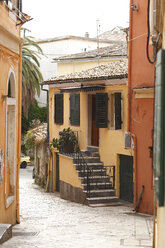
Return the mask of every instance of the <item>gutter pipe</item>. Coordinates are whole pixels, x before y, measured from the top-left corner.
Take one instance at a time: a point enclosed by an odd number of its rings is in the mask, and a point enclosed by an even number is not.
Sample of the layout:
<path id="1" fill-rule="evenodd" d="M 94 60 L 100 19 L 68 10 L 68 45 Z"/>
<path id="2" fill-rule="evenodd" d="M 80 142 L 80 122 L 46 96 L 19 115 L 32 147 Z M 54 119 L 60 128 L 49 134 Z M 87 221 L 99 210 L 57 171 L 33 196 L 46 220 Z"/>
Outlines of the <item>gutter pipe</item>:
<path id="1" fill-rule="evenodd" d="M 49 90 L 43 88 L 44 85 L 41 84 L 41 90 L 46 92 L 47 94 L 47 104 L 48 108 L 47 119 L 47 128 L 48 142 L 49 140 Z"/>
<path id="2" fill-rule="evenodd" d="M 137 198 L 137 139 L 136 135 L 131 132 L 131 96 L 132 92 L 131 87 L 131 74 L 132 56 L 132 24 L 133 20 L 132 15 L 133 17 L 133 12 L 131 8 L 132 3 L 133 5 L 133 0 L 130 0 L 130 19 L 129 32 L 128 49 L 128 109 L 127 124 L 127 128 L 128 132 L 131 136 L 133 138 L 134 146 L 134 174 L 135 172 L 134 181 L 134 206 L 136 206 Z"/>
<path id="3" fill-rule="evenodd" d="M 22 107 L 21 109 L 22 103 L 21 105 L 22 93 L 22 48 L 23 42 L 21 39 L 21 42 L 19 46 L 19 67 L 18 71 L 19 77 L 19 86 L 18 105 L 18 112 L 19 120 L 20 120 L 18 124 L 18 135 L 17 152 L 17 166 L 16 183 L 16 221 L 19 225 L 20 221 L 20 217 L 19 212 L 20 214 L 19 201 L 19 178 L 20 166 L 20 162 L 21 146 L 20 147 L 21 141 L 21 115 Z"/>

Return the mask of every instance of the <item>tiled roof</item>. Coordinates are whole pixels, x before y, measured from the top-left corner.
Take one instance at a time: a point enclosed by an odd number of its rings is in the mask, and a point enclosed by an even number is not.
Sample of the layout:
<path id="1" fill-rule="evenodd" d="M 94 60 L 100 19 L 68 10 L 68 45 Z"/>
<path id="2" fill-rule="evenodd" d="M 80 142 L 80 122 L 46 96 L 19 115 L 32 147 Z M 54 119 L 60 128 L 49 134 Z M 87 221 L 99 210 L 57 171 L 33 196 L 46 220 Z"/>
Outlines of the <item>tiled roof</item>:
<path id="1" fill-rule="evenodd" d="M 97 42 L 97 38 L 84 37 L 71 35 L 67 35 L 65 36 L 56 37 L 52 38 L 43 39 L 39 39 L 38 38 L 37 43 L 41 44 L 39 43 L 57 42 L 55 41 L 66 40 L 71 39 L 78 40 L 76 39 L 80 40 L 91 41 Z M 111 39 L 101 39 L 100 37 L 100 42 L 105 43 L 113 43 L 109 40 Z"/>
<path id="2" fill-rule="evenodd" d="M 61 62 L 69 60 L 73 60 L 90 59 L 97 59 L 98 57 L 101 58 L 106 58 L 114 56 L 126 56 L 127 54 L 127 49 L 126 44 L 124 45 L 120 43 L 121 44 L 114 44 L 110 46 L 105 47 L 101 47 L 101 48 L 89 51 L 88 51 L 81 53 L 72 54 L 64 56 L 57 58 L 54 59 L 54 61 L 59 62 Z"/>
<path id="3" fill-rule="evenodd" d="M 68 82 L 73 82 L 77 81 L 77 82 L 93 80 L 102 80 L 109 79 L 122 78 L 126 78 L 128 74 L 128 64 L 127 59 L 123 60 L 122 60 L 110 63 L 105 65 L 101 65 L 97 67 L 83 71 L 79 72 L 77 72 L 61 76 L 53 78 L 42 83 L 43 84 L 50 84 Z"/>
<path id="4" fill-rule="evenodd" d="M 116 27 L 111 30 L 105 32 L 99 35 L 99 39 L 102 39 L 114 41 L 126 42 L 126 31 L 125 33 L 126 28 L 120 27 L 116 26 L 118 27 Z"/>

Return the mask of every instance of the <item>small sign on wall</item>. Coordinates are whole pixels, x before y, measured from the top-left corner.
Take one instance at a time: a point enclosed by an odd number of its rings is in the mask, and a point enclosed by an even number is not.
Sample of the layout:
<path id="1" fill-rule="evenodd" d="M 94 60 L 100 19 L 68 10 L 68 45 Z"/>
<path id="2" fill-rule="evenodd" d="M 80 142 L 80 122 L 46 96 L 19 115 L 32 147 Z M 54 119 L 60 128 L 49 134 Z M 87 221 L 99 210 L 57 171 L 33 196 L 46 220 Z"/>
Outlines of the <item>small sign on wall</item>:
<path id="1" fill-rule="evenodd" d="M 0 149 L 0 182 L 1 182 L 3 178 L 2 179 L 2 175 L 3 161 L 3 150 Z"/>

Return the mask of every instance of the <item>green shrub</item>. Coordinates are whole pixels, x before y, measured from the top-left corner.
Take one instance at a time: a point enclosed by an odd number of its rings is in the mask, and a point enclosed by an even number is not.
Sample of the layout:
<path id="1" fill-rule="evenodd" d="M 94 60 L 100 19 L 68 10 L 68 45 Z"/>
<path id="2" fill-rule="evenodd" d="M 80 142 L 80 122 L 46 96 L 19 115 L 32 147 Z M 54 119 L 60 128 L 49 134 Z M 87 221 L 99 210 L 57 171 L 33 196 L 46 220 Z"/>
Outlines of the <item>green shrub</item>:
<path id="1" fill-rule="evenodd" d="M 34 148 L 35 143 L 34 140 L 35 142 L 35 137 L 34 133 L 33 133 L 29 131 L 29 133 L 28 131 L 26 135 L 25 136 L 24 141 L 25 147 L 26 149 L 30 149 Z"/>
<path id="2" fill-rule="evenodd" d="M 38 120 L 42 123 L 47 123 L 48 107 L 39 107 L 37 102 L 35 99 L 34 104 L 31 104 L 28 111 L 28 118 L 25 117 L 22 110 L 22 134 L 25 134 L 29 129 L 33 128 L 33 121 L 37 121 Z"/>

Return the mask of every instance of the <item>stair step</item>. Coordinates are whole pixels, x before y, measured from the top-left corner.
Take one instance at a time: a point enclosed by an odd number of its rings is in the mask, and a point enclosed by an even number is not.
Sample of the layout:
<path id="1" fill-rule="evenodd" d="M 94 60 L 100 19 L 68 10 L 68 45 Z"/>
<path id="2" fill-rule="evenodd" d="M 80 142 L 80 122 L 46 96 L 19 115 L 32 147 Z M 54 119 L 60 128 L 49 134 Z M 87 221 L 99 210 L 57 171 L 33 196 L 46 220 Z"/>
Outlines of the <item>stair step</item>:
<path id="1" fill-rule="evenodd" d="M 86 163 L 100 163 L 100 158 L 98 157 L 85 157 L 81 158 L 78 159 L 76 158 L 73 159 L 73 163 L 78 163 L 80 161 L 84 161 L 84 159 Z"/>
<path id="2" fill-rule="evenodd" d="M 101 176 L 97 175 L 99 176 L 89 176 L 88 178 L 93 179 L 104 179 L 102 178 L 106 179 L 104 178 L 109 179 L 109 176 L 105 175 L 106 176 Z M 85 176 L 81 177 L 78 178 L 82 179 L 87 179 L 87 177 L 88 176 Z"/>
<path id="3" fill-rule="evenodd" d="M 100 155 L 98 151 L 94 151 L 90 150 L 92 151 L 88 150 L 86 151 L 81 151 L 82 155 L 84 156 L 91 157 L 95 157 L 100 158 Z"/>
<path id="4" fill-rule="evenodd" d="M 99 148 L 95 146 L 87 146 L 87 151 L 98 152 L 99 150 Z"/>
<path id="5" fill-rule="evenodd" d="M 88 200 L 116 200 L 120 199 L 115 196 L 110 196 L 108 197 L 92 197 L 86 199 Z"/>
<path id="6" fill-rule="evenodd" d="M 91 170 L 93 171 L 87 170 L 83 171 L 77 170 L 77 171 L 79 175 L 79 177 L 83 177 L 87 175 L 88 172 L 90 176 L 106 176 L 106 170 L 103 170 L 99 169 L 97 170 Z"/>
<path id="7" fill-rule="evenodd" d="M 101 192 L 111 192 L 113 190 L 111 189 L 100 189 L 98 190 L 91 190 L 90 193 Z M 85 189 L 83 192 L 88 193 Z"/>
<path id="8" fill-rule="evenodd" d="M 101 189 L 99 190 L 104 189 L 102 190 L 109 189 L 113 189 L 112 184 L 113 183 L 107 183 L 109 182 L 105 183 L 91 183 L 90 186 L 90 190 L 98 190 Z M 83 184 L 82 182 L 82 186 L 84 187 L 84 190 L 87 190 L 87 184 Z"/>
<path id="9" fill-rule="evenodd" d="M 115 196 L 110 196 L 108 197 L 95 197 L 87 198 L 89 205 L 94 204 L 101 204 L 112 203 L 116 202 L 115 203 L 119 201 L 119 200 L 120 199 Z"/>
<path id="10" fill-rule="evenodd" d="M 98 177 L 97 176 L 89 178 L 90 184 L 93 183 L 98 183 L 103 182 L 104 184 L 109 182 L 109 177 L 108 176 L 102 177 Z M 82 178 L 81 177 L 82 183 L 86 183 L 87 182 L 87 178 Z"/>
<path id="11" fill-rule="evenodd" d="M 99 152 L 92 152 L 91 155 L 93 157 L 99 157 L 100 158 Z"/>
<path id="12" fill-rule="evenodd" d="M 116 206 L 120 206 L 123 204 L 119 201 L 115 202 L 107 203 L 105 203 L 90 204 L 88 205 L 91 207 L 103 207 Z"/>
<path id="13" fill-rule="evenodd" d="M 88 170 L 103 170 L 103 165 L 91 165 L 91 167 L 88 163 Z M 84 166 L 76 165 L 75 166 L 77 171 L 82 172 L 83 172 L 84 168 Z M 85 167 L 86 169 L 86 166 Z"/>
<path id="14" fill-rule="evenodd" d="M 115 190 L 113 189 L 106 189 L 100 190 L 94 189 L 96 190 L 90 190 L 90 191 L 89 193 L 86 189 L 84 192 L 85 192 L 87 197 L 89 198 L 102 197 L 106 197 L 115 196 Z"/>
<path id="15" fill-rule="evenodd" d="M 104 169 L 98 168 L 96 168 L 91 171 L 93 172 L 106 172 L 106 169 L 102 168 Z M 86 173 L 90 171 L 88 170 L 86 170 L 82 171 L 84 170 L 80 171 L 82 170 L 77 170 L 77 172 L 85 172 Z"/>
<path id="16" fill-rule="evenodd" d="M 87 165 L 90 166 L 98 166 L 103 167 L 103 162 L 88 162 Z M 76 166 L 76 165 L 80 165 L 79 164 L 75 163 L 72 163 Z M 73 162 L 74 162 L 74 161 L 73 160 Z"/>

